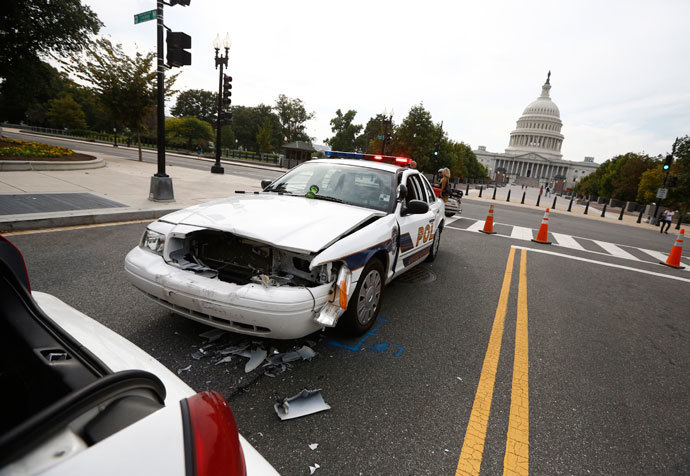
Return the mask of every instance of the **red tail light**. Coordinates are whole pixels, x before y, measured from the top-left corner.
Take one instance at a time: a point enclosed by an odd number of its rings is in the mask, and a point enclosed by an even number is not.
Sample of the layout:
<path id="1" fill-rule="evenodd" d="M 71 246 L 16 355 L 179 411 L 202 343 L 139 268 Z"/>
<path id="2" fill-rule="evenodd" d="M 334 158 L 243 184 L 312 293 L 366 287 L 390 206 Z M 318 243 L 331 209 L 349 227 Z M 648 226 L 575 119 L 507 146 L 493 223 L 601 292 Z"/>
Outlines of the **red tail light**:
<path id="1" fill-rule="evenodd" d="M 214 391 L 205 391 L 197 394 L 187 399 L 182 402 L 184 416 L 185 402 L 188 409 L 188 419 L 191 429 L 190 442 L 186 436 L 187 458 L 192 459 L 195 469 L 194 473 L 198 476 L 214 476 L 219 475 L 246 476 L 246 469 L 244 457 L 239 438 L 238 429 L 229 405 L 222 395 Z"/>
<path id="2" fill-rule="evenodd" d="M 375 155 L 374 154 L 373 159 L 377 161 L 382 161 L 383 159 L 384 158 L 380 155 Z"/>

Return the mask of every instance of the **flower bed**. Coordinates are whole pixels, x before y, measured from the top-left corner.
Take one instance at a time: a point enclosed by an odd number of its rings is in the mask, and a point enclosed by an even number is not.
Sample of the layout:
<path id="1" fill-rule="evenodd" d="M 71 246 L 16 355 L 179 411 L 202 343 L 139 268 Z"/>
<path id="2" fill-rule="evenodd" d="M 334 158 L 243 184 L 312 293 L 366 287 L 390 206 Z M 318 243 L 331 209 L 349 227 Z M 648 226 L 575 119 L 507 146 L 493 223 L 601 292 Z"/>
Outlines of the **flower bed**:
<path id="1" fill-rule="evenodd" d="M 94 156 L 76 153 L 71 149 L 34 142 L 29 142 L 2 137 L 0 137 L 0 160 L 47 161 L 76 161 L 93 160 Z"/>

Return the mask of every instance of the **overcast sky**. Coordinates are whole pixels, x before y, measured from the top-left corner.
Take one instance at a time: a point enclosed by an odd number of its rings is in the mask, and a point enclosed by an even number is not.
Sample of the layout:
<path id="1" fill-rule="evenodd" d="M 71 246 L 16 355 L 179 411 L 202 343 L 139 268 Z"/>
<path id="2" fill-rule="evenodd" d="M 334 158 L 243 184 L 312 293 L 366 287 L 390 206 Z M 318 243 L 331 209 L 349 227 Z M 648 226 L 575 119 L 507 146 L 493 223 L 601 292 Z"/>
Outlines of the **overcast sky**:
<path id="1" fill-rule="evenodd" d="M 393 109 L 396 124 L 404 118 L 412 106 L 421 102 L 436 122 L 442 121 L 449 138 L 503 153 L 522 110 L 539 95 L 547 73 L 551 69 L 551 97 L 560 109 L 565 139 L 562 151 L 566 160 L 579 160 L 592 155 L 599 164 L 615 155 L 631 151 L 654 155 L 668 153 L 675 137 L 690 134 L 690 44 L 688 32 L 690 1 L 488 1 L 298 1 L 252 1 L 191 0 L 190 7 L 165 7 L 165 24 L 173 30 L 192 35 L 192 66 L 183 67 L 176 88 L 218 90 L 218 74 L 214 67 L 212 42 L 217 33 L 231 35 L 230 73 L 233 77 L 233 105 L 248 105 L 273 104 L 280 93 L 303 100 L 307 109 L 316 113 L 307 130 L 317 144 L 332 135 L 329 122 L 337 109 L 358 111 L 354 122 L 364 124 L 374 114 Z M 155 49 L 155 21 L 133 25 L 133 14 L 156 8 L 154 0 L 85 0 L 105 24 L 104 32 L 131 51 Z"/>

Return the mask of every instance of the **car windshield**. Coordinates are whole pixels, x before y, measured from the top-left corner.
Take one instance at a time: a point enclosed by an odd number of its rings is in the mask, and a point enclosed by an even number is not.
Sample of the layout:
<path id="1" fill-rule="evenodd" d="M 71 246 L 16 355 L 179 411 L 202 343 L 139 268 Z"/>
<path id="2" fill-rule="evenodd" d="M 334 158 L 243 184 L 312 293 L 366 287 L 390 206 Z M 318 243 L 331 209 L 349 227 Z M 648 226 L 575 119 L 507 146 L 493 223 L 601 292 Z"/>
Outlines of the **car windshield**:
<path id="1" fill-rule="evenodd" d="M 394 177 L 394 173 L 382 170 L 345 164 L 327 163 L 312 161 L 304 164 L 292 170 L 271 184 L 265 190 L 269 192 L 281 192 L 297 195 L 305 196 L 309 198 L 336 201 L 352 205 L 384 211 L 388 211 L 394 197 L 392 193 Z"/>

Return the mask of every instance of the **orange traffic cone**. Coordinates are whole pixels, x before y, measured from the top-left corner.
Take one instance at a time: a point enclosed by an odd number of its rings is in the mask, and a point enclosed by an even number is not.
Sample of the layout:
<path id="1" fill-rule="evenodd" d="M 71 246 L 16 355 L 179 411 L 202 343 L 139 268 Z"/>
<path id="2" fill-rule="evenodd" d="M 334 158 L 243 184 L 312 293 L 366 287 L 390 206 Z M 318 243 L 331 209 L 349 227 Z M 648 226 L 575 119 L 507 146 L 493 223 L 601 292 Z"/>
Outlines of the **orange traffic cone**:
<path id="1" fill-rule="evenodd" d="M 488 234 L 496 234 L 496 233 L 493 229 L 493 213 L 494 213 L 493 209 L 494 205 L 490 203 L 490 208 L 486 219 L 484 227 L 480 232 Z"/>
<path id="2" fill-rule="evenodd" d="M 547 208 L 538 231 L 537 238 L 531 240 L 531 241 L 543 244 L 552 244 L 548 240 L 548 232 L 549 208 Z"/>
<path id="3" fill-rule="evenodd" d="M 684 269 L 685 267 L 681 265 L 680 259 L 682 252 L 682 247 L 684 236 L 684 229 L 681 229 L 678 235 L 674 245 L 666 261 L 667 262 L 659 262 L 662 264 L 678 269 Z"/>

